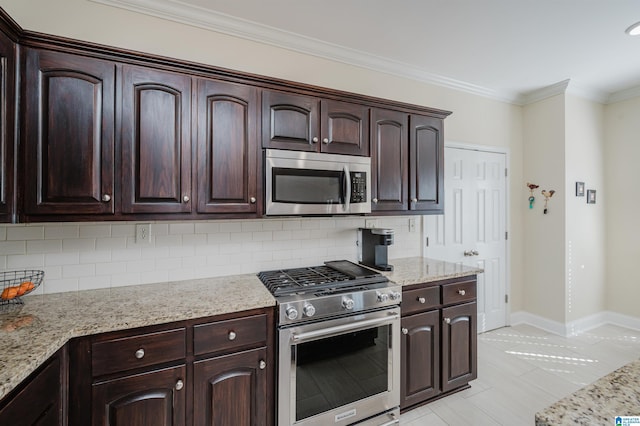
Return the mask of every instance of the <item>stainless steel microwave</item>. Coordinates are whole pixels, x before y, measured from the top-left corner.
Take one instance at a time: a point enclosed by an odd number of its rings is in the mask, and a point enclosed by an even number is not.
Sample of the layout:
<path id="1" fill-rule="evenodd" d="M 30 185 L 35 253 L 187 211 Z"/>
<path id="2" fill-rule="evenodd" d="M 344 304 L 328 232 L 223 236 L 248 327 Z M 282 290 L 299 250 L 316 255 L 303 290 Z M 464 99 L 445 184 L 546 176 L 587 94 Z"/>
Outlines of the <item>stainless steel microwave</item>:
<path id="1" fill-rule="evenodd" d="M 362 214 L 371 212 L 371 160 L 367 157 L 267 149 L 265 155 L 265 215 L 319 215 Z"/>

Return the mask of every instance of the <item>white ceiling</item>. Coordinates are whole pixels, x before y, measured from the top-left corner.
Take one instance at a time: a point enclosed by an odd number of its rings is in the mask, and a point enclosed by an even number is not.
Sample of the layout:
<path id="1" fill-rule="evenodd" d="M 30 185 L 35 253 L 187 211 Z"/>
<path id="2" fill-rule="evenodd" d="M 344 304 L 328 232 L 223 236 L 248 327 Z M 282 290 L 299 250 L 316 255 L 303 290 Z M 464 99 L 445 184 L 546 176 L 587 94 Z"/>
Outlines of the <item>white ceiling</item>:
<path id="1" fill-rule="evenodd" d="M 640 0 L 180 0 L 92 0 L 138 11 L 319 56 L 522 104 L 527 94 L 569 79 L 571 88 L 603 103 L 632 91 L 635 95 L 640 85 L 640 36 L 632 37 L 623 32 L 627 27 L 640 20 Z"/>

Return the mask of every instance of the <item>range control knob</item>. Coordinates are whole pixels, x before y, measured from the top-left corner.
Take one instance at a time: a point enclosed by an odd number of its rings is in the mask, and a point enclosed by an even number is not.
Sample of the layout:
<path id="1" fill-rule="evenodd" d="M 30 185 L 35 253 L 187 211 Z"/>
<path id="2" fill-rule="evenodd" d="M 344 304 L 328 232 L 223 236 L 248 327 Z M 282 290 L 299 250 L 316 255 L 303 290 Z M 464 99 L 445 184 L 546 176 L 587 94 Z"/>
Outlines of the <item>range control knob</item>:
<path id="1" fill-rule="evenodd" d="M 298 318 L 298 310 L 293 307 L 287 307 L 285 311 L 285 315 L 288 320 L 294 320 Z"/>
<path id="2" fill-rule="evenodd" d="M 347 297 L 343 297 L 342 300 L 342 304 L 343 308 L 349 310 L 353 309 L 355 303 L 352 298 Z"/>
<path id="3" fill-rule="evenodd" d="M 378 291 L 377 293 L 376 291 L 377 299 L 380 302 L 387 302 L 389 299 L 389 295 L 385 293 Z"/>
<path id="4" fill-rule="evenodd" d="M 303 314 L 308 317 L 312 317 L 315 313 L 316 311 L 315 307 L 311 304 L 306 304 L 303 308 Z"/>
<path id="5" fill-rule="evenodd" d="M 392 301 L 397 301 L 401 300 L 401 292 L 396 291 L 392 291 L 390 294 L 390 297 Z"/>

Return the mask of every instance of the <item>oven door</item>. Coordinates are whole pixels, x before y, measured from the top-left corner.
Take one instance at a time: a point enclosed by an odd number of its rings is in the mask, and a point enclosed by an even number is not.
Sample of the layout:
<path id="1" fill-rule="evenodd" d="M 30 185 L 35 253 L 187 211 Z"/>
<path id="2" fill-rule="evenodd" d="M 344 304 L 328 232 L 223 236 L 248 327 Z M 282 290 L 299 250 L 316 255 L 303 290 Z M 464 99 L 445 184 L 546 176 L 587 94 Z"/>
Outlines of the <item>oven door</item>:
<path id="1" fill-rule="evenodd" d="M 398 407 L 400 398 L 400 308 L 395 308 L 298 326 L 279 330 L 278 419 L 278 426 L 301 425 L 348 425 Z"/>

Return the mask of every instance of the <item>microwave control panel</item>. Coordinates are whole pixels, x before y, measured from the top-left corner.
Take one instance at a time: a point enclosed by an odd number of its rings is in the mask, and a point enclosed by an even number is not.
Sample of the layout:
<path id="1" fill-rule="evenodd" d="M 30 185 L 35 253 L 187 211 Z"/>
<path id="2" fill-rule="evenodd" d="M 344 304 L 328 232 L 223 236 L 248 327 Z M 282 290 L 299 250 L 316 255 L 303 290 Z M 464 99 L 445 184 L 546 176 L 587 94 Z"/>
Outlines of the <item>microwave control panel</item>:
<path id="1" fill-rule="evenodd" d="M 350 172 L 351 182 L 351 195 L 350 199 L 351 203 L 358 203 L 367 202 L 366 191 L 366 174 L 362 172 Z"/>

